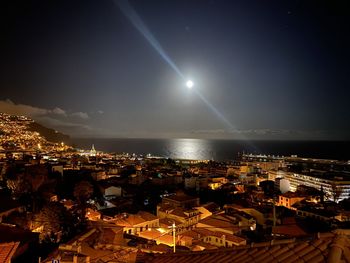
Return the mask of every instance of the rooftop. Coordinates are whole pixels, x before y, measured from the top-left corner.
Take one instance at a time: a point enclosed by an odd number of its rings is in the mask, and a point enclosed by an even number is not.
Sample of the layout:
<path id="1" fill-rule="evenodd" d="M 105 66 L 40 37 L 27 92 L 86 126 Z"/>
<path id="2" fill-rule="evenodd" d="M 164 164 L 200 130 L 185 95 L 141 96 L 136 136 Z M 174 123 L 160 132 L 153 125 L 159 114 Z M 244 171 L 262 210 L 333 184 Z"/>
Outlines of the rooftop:
<path id="1" fill-rule="evenodd" d="M 162 199 L 165 200 L 170 200 L 179 202 L 190 201 L 198 199 L 197 197 L 194 197 L 186 195 L 182 193 L 178 193 L 175 195 L 167 196 Z"/>
<path id="2" fill-rule="evenodd" d="M 199 252 L 183 253 L 168 253 L 160 255 L 150 254 L 145 254 L 138 257 L 136 262 L 173 263 L 192 263 L 196 262 L 205 263 L 217 262 L 215 263 L 226 262 L 286 262 L 290 263 L 297 262 L 312 262 L 316 263 L 327 262 L 337 263 L 344 262 L 350 262 L 350 255 L 349 251 L 350 247 L 350 230 L 337 230 L 331 233 L 318 234 L 315 238 L 299 240 L 295 239 L 277 240 L 273 240 L 269 242 L 258 243 L 254 243 L 250 245 L 224 249 L 211 250 L 207 250 Z"/>
<path id="3" fill-rule="evenodd" d="M 17 249 L 19 245 L 19 242 L 10 242 L 8 243 L 0 243 L 0 262 L 4 263 L 11 262 L 11 260 Z"/>

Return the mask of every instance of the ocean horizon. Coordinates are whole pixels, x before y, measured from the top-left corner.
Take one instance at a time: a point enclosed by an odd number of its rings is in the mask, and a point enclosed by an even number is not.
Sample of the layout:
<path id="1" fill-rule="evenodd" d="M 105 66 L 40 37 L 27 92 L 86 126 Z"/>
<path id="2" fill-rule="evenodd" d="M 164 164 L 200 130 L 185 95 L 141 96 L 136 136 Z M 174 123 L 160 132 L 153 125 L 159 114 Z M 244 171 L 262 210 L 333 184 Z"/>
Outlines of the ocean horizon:
<path id="1" fill-rule="evenodd" d="M 245 153 L 262 154 L 280 156 L 285 156 L 296 155 L 302 157 L 341 160 L 350 160 L 350 141 L 307 141 L 275 140 L 237 140 L 215 139 L 191 139 L 187 138 L 167 139 L 115 138 L 72 138 L 71 140 L 74 147 L 82 149 L 91 149 L 92 144 L 97 151 L 120 153 L 150 154 L 167 158 L 180 159 L 187 159 L 210 160 L 223 161 L 235 159 L 239 153 Z"/>

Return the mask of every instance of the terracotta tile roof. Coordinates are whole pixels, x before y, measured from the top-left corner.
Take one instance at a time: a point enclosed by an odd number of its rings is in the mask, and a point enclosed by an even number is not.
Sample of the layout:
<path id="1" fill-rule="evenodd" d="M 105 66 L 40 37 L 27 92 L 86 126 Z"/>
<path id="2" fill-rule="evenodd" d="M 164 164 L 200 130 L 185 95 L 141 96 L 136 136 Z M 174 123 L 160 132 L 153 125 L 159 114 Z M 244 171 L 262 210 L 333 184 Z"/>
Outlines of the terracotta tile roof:
<path id="1" fill-rule="evenodd" d="M 155 229 L 149 229 L 151 230 L 141 232 L 140 231 L 139 236 L 147 239 L 154 240 L 161 236 L 162 234 L 161 232 Z"/>
<path id="2" fill-rule="evenodd" d="M 226 240 L 237 243 L 241 243 L 247 240 L 245 240 L 245 239 L 235 235 L 227 234 L 226 233 L 225 238 Z"/>
<path id="3" fill-rule="evenodd" d="M 188 236 L 179 235 L 177 239 L 179 241 L 192 242 L 193 238 Z"/>
<path id="4" fill-rule="evenodd" d="M 186 211 L 180 207 L 176 208 L 169 213 L 180 217 L 186 218 L 187 216 L 184 212 Z"/>
<path id="5" fill-rule="evenodd" d="M 122 233 L 119 233 L 119 229 L 113 230 L 115 229 L 109 228 L 104 228 L 100 231 L 102 231 L 100 238 L 100 243 L 115 244 L 117 239 L 116 240 L 116 236 L 119 234 L 119 237 L 122 238 Z"/>
<path id="6" fill-rule="evenodd" d="M 212 232 L 213 233 L 212 231 L 202 228 L 194 228 L 194 229 L 187 231 L 183 233 L 182 234 L 182 235 L 191 237 L 195 238 L 199 238 L 209 236 L 210 236 Z"/>
<path id="7" fill-rule="evenodd" d="M 197 197 L 193 197 L 183 194 L 175 194 L 177 195 L 168 196 L 162 199 L 167 200 L 167 199 L 169 200 L 181 202 L 186 201 L 190 201 L 198 199 Z"/>
<path id="8" fill-rule="evenodd" d="M 137 214 L 128 214 L 124 216 L 115 218 L 116 219 L 114 219 L 110 221 L 114 223 L 117 225 L 127 227 L 131 227 L 136 226 L 143 223 L 157 219 L 157 217 L 147 212 L 140 212 Z"/>
<path id="9" fill-rule="evenodd" d="M 159 208 L 158 209 L 159 211 L 166 212 L 168 210 L 173 210 L 174 208 L 173 206 L 166 204 L 162 204 L 158 205 Z"/>
<path id="10" fill-rule="evenodd" d="M 159 245 L 154 245 L 150 247 L 149 246 L 149 250 L 160 252 L 171 252 L 172 250 L 172 248 L 164 244 L 157 244 Z"/>
<path id="11" fill-rule="evenodd" d="M 242 238 L 234 235 L 218 231 L 212 231 L 205 229 L 197 228 L 192 229 L 194 230 L 187 231 L 180 235 L 190 237 L 195 239 L 207 237 L 214 237 L 223 238 L 224 235 L 225 237 L 225 239 L 236 243 L 240 243 L 245 241 L 246 240 Z"/>
<path id="12" fill-rule="evenodd" d="M 157 219 L 158 217 L 148 212 L 144 211 L 140 211 L 136 214 L 146 221 L 152 221 Z"/>
<path id="13" fill-rule="evenodd" d="M 166 235 L 162 235 L 157 238 L 156 239 L 157 243 L 161 243 L 171 246 L 173 245 L 173 236 L 172 236 L 168 234 L 164 234 Z"/>
<path id="14" fill-rule="evenodd" d="M 178 253 L 170 253 L 159 255 L 150 254 L 145 256 L 137 262 L 172 263 L 209 263 L 214 262 L 218 263 L 225 262 L 233 262 L 237 263 L 250 262 L 281 262 L 285 263 L 304 262 L 311 262 L 315 263 L 328 262 L 335 263 L 346 262 L 350 262 L 350 230 L 337 230 L 331 233 L 320 234 L 313 238 L 299 240 L 295 239 L 279 240 L 274 240 L 270 242 L 254 243 L 250 245 L 224 249 L 210 250 L 205 250 L 200 252 Z"/>
<path id="15" fill-rule="evenodd" d="M 308 235 L 302 228 L 295 224 L 292 224 L 288 225 L 284 225 L 276 226 L 272 228 L 272 234 L 277 235 L 279 235 L 289 237 L 299 237 Z"/>
<path id="16" fill-rule="evenodd" d="M 10 242 L 8 243 L 0 243 L 0 262 L 2 263 L 6 263 L 10 262 L 17 249 L 19 245 L 19 242 Z"/>
<path id="17" fill-rule="evenodd" d="M 176 226 L 180 225 L 183 223 L 179 221 L 178 220 L 166 218 L 161 218 L 163 219 L 159 219 L 160 228 L 161 227 L 171 227 L 174 222 Z"/>
<path id="18" fill-rule="evenodd" d="M 199 227 L 206 226 L 212 227 L 215 228 L 220 228 L 228 230 L 235 232 L 238 232 L 240 229 L 238 225 L 231 219 L 224 216 L 218 215 L 213 215 L 201 220 L 200 220 L 197 226 Z"/>
<path id="19" fill-rule="evenodd" d="M 192 251 L 196 251 L 211 250 L 217 250 L 218 248 L 218 247 L 202 241 L 195 241 L 194 243 L 193 241 L 193 246 L 191 248 Z"/>
<path id="20" fill-rule="evenodd" d="M 216 212 L 220 210 L 220 208 L 217 204 L 213 202 L 208 202 L 210 203 L 207 203 L 201 206 L 204 207 L 206 209 L 211 212 Z"/>

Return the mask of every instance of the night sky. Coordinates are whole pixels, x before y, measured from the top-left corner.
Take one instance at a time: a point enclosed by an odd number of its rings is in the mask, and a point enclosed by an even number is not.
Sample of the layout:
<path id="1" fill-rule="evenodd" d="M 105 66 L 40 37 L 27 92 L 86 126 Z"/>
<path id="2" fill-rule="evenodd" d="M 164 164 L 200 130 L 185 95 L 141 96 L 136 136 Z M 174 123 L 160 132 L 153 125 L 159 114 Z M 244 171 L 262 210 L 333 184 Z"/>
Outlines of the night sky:
<path id="1" fill-rule="evenodd" d="M 192 79 L 195 84 L 192 90 L 187 89 L 184 80 L 135 27 L 113 0 L 43 0 L 31 1 L 5 0 L 1 7 L 0 80 L 0 111 L 28 115 L 41 123 L 74 136 L 110 137 L 168 138 L 172 137 L 250 139 L 299 139 L 350 140 L 350 10 L 345 1 L 260 1 L 223 1 L 189 0 L 129 1 L 145 25 L 186 79 Z M 223 121 L 200 97 L 199 92 L 228 122 Z"/>

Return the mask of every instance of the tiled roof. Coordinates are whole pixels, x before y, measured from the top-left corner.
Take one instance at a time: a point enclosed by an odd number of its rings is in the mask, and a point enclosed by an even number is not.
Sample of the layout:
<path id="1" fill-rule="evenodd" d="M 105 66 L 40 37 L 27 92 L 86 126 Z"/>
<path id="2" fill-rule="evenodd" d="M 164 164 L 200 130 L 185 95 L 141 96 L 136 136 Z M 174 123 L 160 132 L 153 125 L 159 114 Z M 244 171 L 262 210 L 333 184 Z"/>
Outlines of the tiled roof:
<path id="1" fill-rule="evenodd" d="M 160 211 L 167 212 L 165 211 L 169 210 L 173 209 L 173 206 L 163 204 L 159 204 L 161 205 L 158 205 L 158 210 Z"/>
<path id="2" fill-rule="evenodd" d="M 170 246 L 174 245 L 173 244 L 173 236 L 169 235 L 170 234 L 164 234 L 166 235 L 162 235 L 156 239 L 157 243 L 161 243 L 166 244 Z"/>
<path id="3" fill-rule="evenodd" d="M 212 231 L 202 228 L 194 228 L 193 230 L 187 231 L 182 234 L 181 235 L 181 236 L 185 236 L 194 238 L 194 239 L 206 237 L 210 237 L 208 236 L 214 237 L 223 238 L 224 235 L 226 240 L 238 243 L 244 242 L 246 240 L 242 238 L 234 235 L 222 232 L 216 231 Z"/>
<path id="4" fill-rule="evenodd" d="M 204 228 L 194 228 L 191 230 L 187 231 L 182 234 L 188 236 L 193 236 L 200 237 L 200 238 L 213 235 L 214 232 Z"/>
<path id="5" fill-rule="evenodd" d="M 291 237 L 295 237 L 306 236 L 307 234 L 302 228 L 295 224 L 290 224 L 288 225 L 284 225 L 274 226 L 272 229 L 272 233 L 276 235 L 281 235 Z"/>
<path id="6" fill-rule="evenodd" d="M 209 211 L 212 212 L 217 212 L 220 208 L 217 204 L 213 202 L 208 202 L 210 203 L 207 203 L 201 206 L 203 207 Z"/>
<path id="7" fill-rule="evenodd" d="M 158 217 L 148 212 L 144 211 L 140 211 L 136 214 L 146 221 L 152 221 L 157 219 Z"/>
<path id="8" fill-rule="evenodd" d="M 184 212 L 186 211 L 180 207 L 179 207 L 177 208 L 176 208 L 170 212 L 170 214 L 175 215 L 179 217 L 181 217 L 186 218 L 187 216 Z"/>
<path id="9" fill-rule="evenodd" d="M 218 247 L 202 241 L 195 241 L 194 240 L 193 245 L 191 248 L 192 251 L 199 251 L 208 250 L 206 251 L 211 250 L 218 250 Z"/>
<path id="10" fill-rule="evenodd" d="M 0 262 L 3 263 L 7 263 L 11 261 L 11 259 L 15 253 L 19 245 L 19 242 L 11 242 L 7 243 L 0 243 Z"/>
<path id="11" fill-rule="evenodd" d="M 162 234 L 161 232 L 155 229 L 149 229 L 151 230 L 141 232 L 140 231 L 139 236 L 144 238 L 154 240 L 161 236 Z"/>
<path id="12" fill-rule="evenodd" d="M 154 245 L 150 247 L 149 246 L 149 250 L 153 251 L 162 252 L 171 252 L 172 250 L 172 248 L 164 244 L 157 244 L 159 245 Z"/>
<path id="13" fill-rule="evenodd" d="M 274 240 L 270 242 L 258 243 L 245 246 L 241 246 L 227 249 L 222 249 L 207 251 L 184 253 L 170 253 L 159 255 L 149 254 L 137 259 L 137 262 L 172 263 L 209 263 L 213 262 L 220 263 L 233 262 L 237 263 L 246 262 L 281 262 L 285 263 L 304 262 L 320 263 L 325 262 L 337 263 L 344 262 L 350 262 L 350 230 L 338 230 L 331 233 L 321 234 L 314 238 L 305 240 L 288 239 L 286 240 Z"/>
<path id="14" fill-rule="evenodd" d="M 237 243 L 241 243 L 246 241 L 245 239 L 235 235 L 227 234 L 225 236 L 226 240 L 231 241 Z M 244 244 L 246 244 L 245 242 Z"/>
<path id="15" fill-rule="evenodd" d="M 202 226 L 201 224 L 212 227 L 218 228 L 229 229 L 235 232 L 239 231 L 239 228 L 237 224 L 230 218 L 224 217 L 226 216 L 217 215 L 213 215 L 201 220 L 200 219 L 198 226 Z"/>
<path id="16" fill-rule="evenodd" d="M 136 215 L 132 214 L 128 214 L 124 217 L 122 217 L 116 218 L 110 221 L 112 222 L 119 226 L 130 227 L 137 226 L 135 225 L 141 224 L 147 221 L 139 215 L 137 213 Z"/>
<path id="17" fill-rule="evenodd" d="M 159 218 L 159 223 L 161 227 L 171 227 L 174 222 L 176 226 L 180 225 L 183 223 L 179 221 L 174 219 L 165 218 L 161 218 L 160 220 Z"/>
<path id="18" fill-rule="evenodd" d="M 171 200 L 181 202 L 185 201 L 196 200 L 197 198 L 198 197 L 193 197 L 183 194 L 175 194 L 177 195 L 168 196 L 163 199 L 166 200 Z"/>

